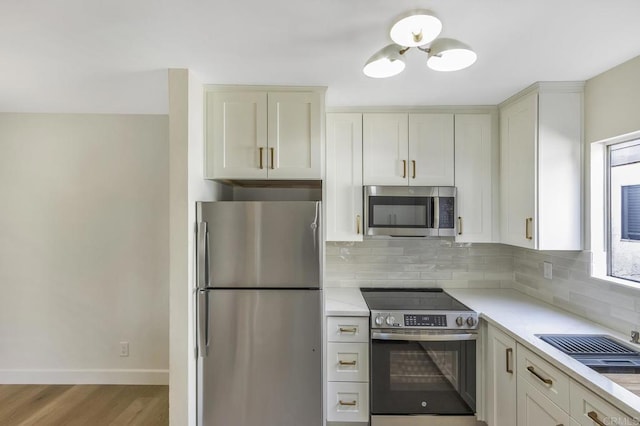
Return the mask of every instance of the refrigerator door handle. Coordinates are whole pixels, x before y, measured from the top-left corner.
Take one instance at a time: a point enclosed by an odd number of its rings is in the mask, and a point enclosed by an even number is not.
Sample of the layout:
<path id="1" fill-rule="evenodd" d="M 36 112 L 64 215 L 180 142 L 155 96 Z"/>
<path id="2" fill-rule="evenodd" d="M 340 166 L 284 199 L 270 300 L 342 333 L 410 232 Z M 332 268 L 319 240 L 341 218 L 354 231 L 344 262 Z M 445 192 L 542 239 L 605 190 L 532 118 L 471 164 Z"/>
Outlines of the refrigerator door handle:
<path id="1" fill-rule="evenodd" d="M 202 289 L 208 287 L 208 250 L 208 226 L 207 222 L 198 222 L 197 227 L 197 254 L 196 265 L 197 263 L 196 272 L 196 284 L 197 288 Z"/>
<path id="2" fill-rule="evenodd" d="M 320 211 L 320 202 L 316 202 L 315 216 L 314 220 L 310 226 L 312 230 L 313 234 L 313 241 L 314 249 L 318 250 L 318 231 L 319 227 Z"/>
<path id="3" fill-rule="evenodd" d="M 197 314 L 198 318 L 197 325 L 197 345 L 198 355 L 205 359 L 208 355 L 208 345 L 209 347 L 208 330 L 209 307 L 208 298 L 208 291 L 204 290 L 197 290 Z"/>

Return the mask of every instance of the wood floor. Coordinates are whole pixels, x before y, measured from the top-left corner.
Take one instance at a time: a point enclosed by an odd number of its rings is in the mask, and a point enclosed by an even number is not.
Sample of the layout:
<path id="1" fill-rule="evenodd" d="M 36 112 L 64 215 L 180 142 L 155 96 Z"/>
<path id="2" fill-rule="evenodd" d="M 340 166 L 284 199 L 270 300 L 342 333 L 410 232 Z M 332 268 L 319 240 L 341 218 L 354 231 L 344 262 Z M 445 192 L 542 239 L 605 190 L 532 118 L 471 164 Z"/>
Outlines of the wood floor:
<path id="1" fill-rule="evenodd" d="M 82 385 L 0 385 L 0 425 L 5 426 L 49 425 L 60 426 L 136 425 L 162 426 L 169 424 L 168 386 Z"/>

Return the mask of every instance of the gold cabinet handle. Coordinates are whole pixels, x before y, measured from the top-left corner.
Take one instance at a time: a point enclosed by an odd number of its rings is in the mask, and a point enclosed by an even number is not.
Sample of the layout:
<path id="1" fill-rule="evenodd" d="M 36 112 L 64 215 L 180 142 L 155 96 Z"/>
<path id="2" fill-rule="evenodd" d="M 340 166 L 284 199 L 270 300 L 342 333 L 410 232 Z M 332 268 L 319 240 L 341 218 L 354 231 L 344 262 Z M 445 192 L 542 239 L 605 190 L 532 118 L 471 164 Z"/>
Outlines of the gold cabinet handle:
<path id="1" fill-rule="evenodd" d="M 356 365 L 356 361 L 355 360 L 351 361 L 345 361 L 339 360 L 339 365 L 346 366 L 354 366 Z"/>
<path id="2" fill-rule="evenodd" d="M 350 327 L 348 328 L 344 327 L 340 327 L 339 330 L 340 333 L 355 333 L 357 332 L 357 328 L 355 327 Z"/>
<path id="3" fill-rule="evenodd" d="M 357 402 L 358 401 L 352 401 L 346 402 L 348 401 L 339 400 L 339 405 L 346 406 L 356 406 Z"/>
<path id="4" fill-rule="evenodd" d="M 533 238 L 531 230 L 533 222 L 533 218 L 526 218 L 525 221 L 525 235 L 526 239 L 530 240 L 534 239 Z"/>
<path id="5" fill-rule="evenodd" d="M 546 384 L 550 386 L 554 383 L 553 382 L 551 379 L 545 378 L 535 371 L 534 367 L 532 366 L 528 366 L 527 369 L 530 372 L 541 381 Z"/>
<path id="6" fill-rule="evenodd" d="M 513 357 L 513 348 L 507 348 L 506 351 L 506 372 L 512 374 L 513 374 L 513 370 L 511 361 Z"/>
<path id="7" fill-rule="evenodd" d="M 259 147 L 259 169 L 263 169 L 263 152 L 264 148 L 263 147 Z"/>
<path id="8" fill-rule="evenodd" d="M 598 417 L 598 415 L 595 411 L 591 411 L 587 413 L 588 417 L 594 421 L 597 425 L 602 426 L 606 426 L 606 423 L 602 422 Z"/>
<path id="9" fill-rule="evenodd" d="M 416 177 L 416 161 L 414 160 L 412 160 L 413 171 L 412 178 L 415 179 Z"/>
<path id="10" fill-rule="evenodd" d="M 361 218 L 360 214 L 359 216 L 358 214 L 356 217 L 356 228 L 357 234 L 360 234 Z"/>
<path id="11" fill-rule="evenodd" d="M 407 160 L 402 160 L 403 164 L 403 176 L 401 177 L 406 178 L 407 170 Z"/>
<path id="12" fill-rule="evenodd" d="M 271 163 L 270 169 L 274 169 L 274 150 L 275 150 L 272 146 L 270 149 Z"/>
<path id="13" fill-rule="evenodd" d="M 463 232 L 462 217 L 459 216 L 458 219 L 458 235 L 462 235 Z"/>

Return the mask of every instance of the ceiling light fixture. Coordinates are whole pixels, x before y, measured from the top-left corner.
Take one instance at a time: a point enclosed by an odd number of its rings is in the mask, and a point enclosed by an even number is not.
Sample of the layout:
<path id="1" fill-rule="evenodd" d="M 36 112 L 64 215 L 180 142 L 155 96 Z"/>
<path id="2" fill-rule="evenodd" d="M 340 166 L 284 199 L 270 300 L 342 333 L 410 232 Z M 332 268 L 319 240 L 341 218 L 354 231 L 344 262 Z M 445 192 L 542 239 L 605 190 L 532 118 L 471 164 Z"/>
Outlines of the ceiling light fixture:
<path id="1" fill-rule="evenodd" d="M 413 47 L 428 54 L 427 66 L 436 71 L 457 71 L 471 66 L 477 60 L 477 55 L 469 46 L 456 40 L 444 38 L 436 39 L 442 29 L 441 21 L 428 10 L 416 10 L 404 15 L 393 25 L 390 31 L 390 37 L 395 43 L 387 46 L 375 53 L 366 63 L 363 69 L 364 74 L 373 78 L 384 78 L 396 75 L 403 71 L 405 67 L 404 54 Z"/>

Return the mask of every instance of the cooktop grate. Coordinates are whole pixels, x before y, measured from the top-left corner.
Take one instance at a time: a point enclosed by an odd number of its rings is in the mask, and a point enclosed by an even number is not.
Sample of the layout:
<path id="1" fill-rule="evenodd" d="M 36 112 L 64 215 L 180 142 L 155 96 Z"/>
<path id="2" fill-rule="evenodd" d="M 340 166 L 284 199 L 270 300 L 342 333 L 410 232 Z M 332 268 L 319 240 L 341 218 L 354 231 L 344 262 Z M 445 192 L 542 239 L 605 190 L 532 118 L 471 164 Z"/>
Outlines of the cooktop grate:
<path id="1" fill-rule="evenodd" d="M 539 338 L 560 350 L 569 355 L 576 356 L 605 355 L 609 356 L 616 355 L 639 355 L 637 352 L 619 343 L 604 335 L 541 335 Z"/>

